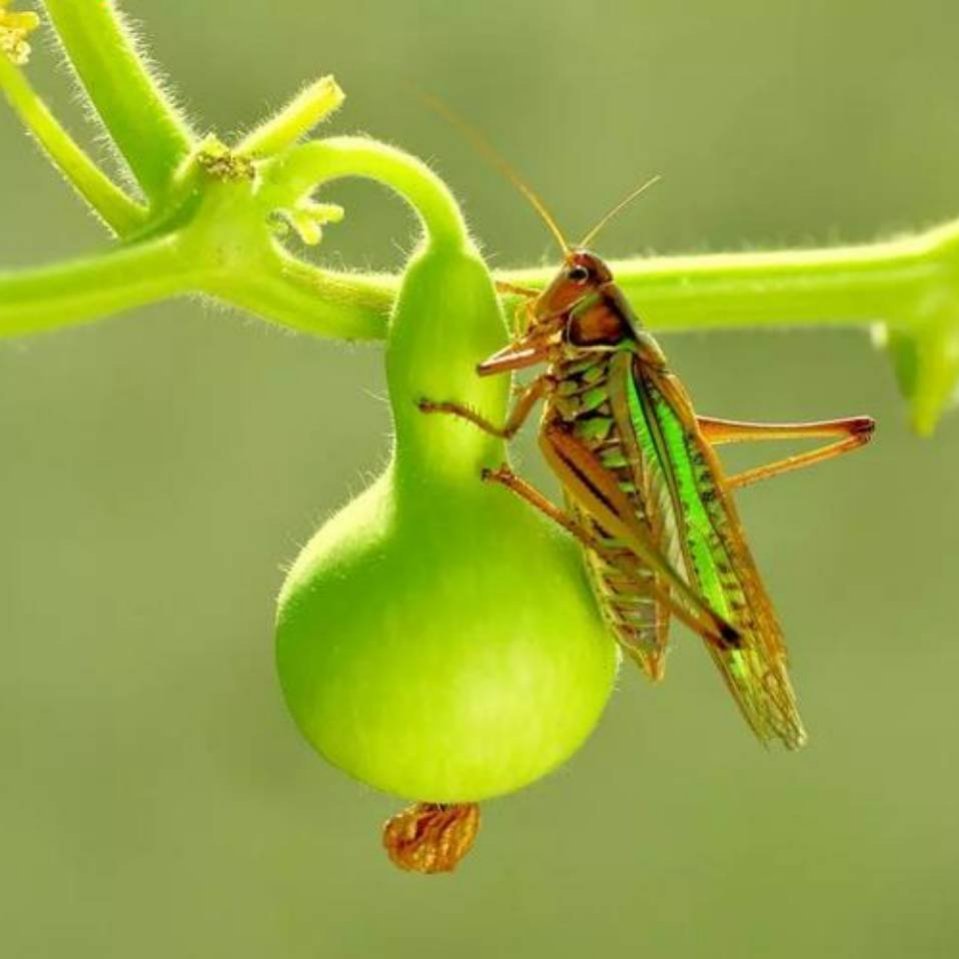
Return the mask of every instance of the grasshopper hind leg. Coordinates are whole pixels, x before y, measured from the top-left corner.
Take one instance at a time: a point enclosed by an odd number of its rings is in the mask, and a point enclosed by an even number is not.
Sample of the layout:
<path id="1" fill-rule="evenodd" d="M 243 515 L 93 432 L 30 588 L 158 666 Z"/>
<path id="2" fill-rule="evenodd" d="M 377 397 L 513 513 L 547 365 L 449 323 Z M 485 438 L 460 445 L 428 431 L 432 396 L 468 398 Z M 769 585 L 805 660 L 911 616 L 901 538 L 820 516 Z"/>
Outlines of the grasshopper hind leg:
<path id="1" fill-rule="evenodd" d="M 600 552 L 604 550 L 603 544 L 574 517 L 552 502 L 541 492 L 504 464 L 496 469 L 484 469 L 481 475 L 482 481 L 500 485 L 517 495 L 543 514 L 566 530 L 586 548 Z"/>
<path id="2" fill-rule="evenodd" d="M 668 611 L 660 615 L 659 608 L 662 602 L 655 589 L 646 588 L 644 578 L 636 576 L 634 571 L 623 568 L 628 588 L 640 601 L 652 604 L 656 611 L 652 637 L 646 636 L 642 624 L 628 624 L 617 619 L 600 599 L 600 604 L 612 633 L 624 650 L 653 682 L 663 679 L 665 664 L 666 640 L 665 628 L 668 624 Z M 513 493 L 572 535 L 584 548 L 591 562 L 600 562 L 616 570 L 622 568 L 622 549 L 601 540 L 576 517 L 550 501 L 545 495 L 504 464 L 496 469 L 487 469 L 482 472 L 482 478 L 485 482 L 498 484 Z"/>
<path id="3" fill-rule="evenodd" d="M 761 423 L 721 419 L 712 417 L 697 417 L 698 426 L 711 445 L 772 440 L 816 438 L 831 440 L 827 444 L 762 465 L 728 477 L 727 482 L 731 488 L 739 488 L 789 472 L 822 463 L 859 448 L 871 440 L 876 422 L 869 416 L 855 416 L 840 419 L 798 423 Z"/>

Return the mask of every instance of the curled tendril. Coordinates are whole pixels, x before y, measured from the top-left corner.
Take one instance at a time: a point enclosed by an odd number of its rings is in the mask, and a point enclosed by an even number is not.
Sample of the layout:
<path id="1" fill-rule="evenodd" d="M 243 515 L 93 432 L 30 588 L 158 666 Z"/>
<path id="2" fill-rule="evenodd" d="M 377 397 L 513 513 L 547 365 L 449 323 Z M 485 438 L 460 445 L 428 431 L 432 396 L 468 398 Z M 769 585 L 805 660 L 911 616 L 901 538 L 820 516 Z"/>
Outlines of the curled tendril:
<path id="1" fill-rule="evenodd" d="M 6 56 L 17 66 L 25 65 L 29 59 L 31 51 L 31 47 L 26 38 L 39 26 L 40 21 L 38 16 L 32 12 L 18 12 L 7 10 L 9 0 L 0 0 L 0 53 Z"/>

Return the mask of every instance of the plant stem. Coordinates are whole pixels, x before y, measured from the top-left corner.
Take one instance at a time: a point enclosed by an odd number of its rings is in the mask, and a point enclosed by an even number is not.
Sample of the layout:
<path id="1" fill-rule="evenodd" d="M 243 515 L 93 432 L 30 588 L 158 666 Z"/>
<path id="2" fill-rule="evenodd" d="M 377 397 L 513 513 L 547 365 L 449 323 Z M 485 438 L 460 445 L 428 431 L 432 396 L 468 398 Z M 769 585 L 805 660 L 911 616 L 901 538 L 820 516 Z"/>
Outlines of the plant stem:
<path id="1" fill-rule="evenodd" d="M 385 339 L 389 315 L 396 289 L 395 277 L 355 276 L 348 274 L 324 272 L 279 249 L 273 263 L 265 270 L 252 271 L 244 275 L 222 274 L 205 278 L 203 288 L 205 292 L 273 323 L 311 334 L 348 340 L 380 340 Z"/>
<path id="2" fill-rule="evenodd" d="M 959 299 L 959 225 L 959 221 L 902 239 L 854 246 L 789 251 L 636 258 L 609 261 L 617 282 L 651 330 L 729 329 L 792 326 L 865 326 L 880 321 L 904 327 L 918 327 L 926 321 L 926 305 L 945 294 Z M 350 317 L 345 335 L 363 339 L 385 337 L 391 295 L 397 287 L 392 277 L 315 272 L 330 284 L 344 284 L 351 298 Z M 301 289 L 306 298 L 301 307 L 288 300 L 292 312 L 272 318 L 299 330 L 328 336 L 328 315 L 308 308 L 310 280 Z M 497 280 L 541 289 L 554 277 L 556 266 L 496 271 Z"/>
<path id="3" fill-rule="evenodd" d="M 959 297 L 957 245 L 959 241 L 959 221 L 941 227 L 898 240 L 864 245 L 792 251 L 636 258 L 610 262 L 615 279 L 651 329 L 668 330 L 754 327 L 867 324 L 876 321 L 909 322 L 925 297 L 951 284 L 953 296 Z M 496 278 L 536 288 L 544 286 L 553 276 L 552 268 L 502 271 Z"/>
<path id="4" fill-rule="evenodd" d="M 267 209 L 277 209 L 295 205 L 324 183 L 343 177 L 365 177 L 386 185 L 399 194 L 418 215 L 432 243 L 462 247 L 470 242 L 466 225 L 455 199 L 447 186 L 425 163 L 403 151 L 364 137 L 338 137 L 307 143 L 293 148 L 265 168 L 260 200 Z"/>
<path id="5" fill-rule="evenodd" d="M 195 269 L 181 254 L 179 239 L 175 234 L 163 238 L 117 249 L 97 257 L 30 271 L 0 275 L 0 337 L 34 333 L 75 325 L 198 289 L 200 281 Z"/>
<path id="6" fill-rule="evenodd" d="M 277 113 L 252 131 L 235 147 L 235 152 L 252 157 L 270 157 L 292 146 L 318 124 L 326 119 L 342 105 L 345 95 L 333 77 L 327 76 L 310 83 Z"/>
<path id="7" fill-rule="evenodd" d="M 189 154 L 193 138 L 190 130 L 149 73 L 112 0 L 43 0 L 72 66 L 110 134 L 146 194 L 151 197 L 162 195 L 179 163 Z"/>
<path id="8" fill-rule="evenodd" d="M 60 124 L 33 89 L 21 71 L 6 57 L 0 55 L 0 87 L 13 109 L 37 140 L 51 161 L 83 198 L 115 233 L 122 236 L 132 231 L 145 221 L 147 211 L 134 202 L 111 180 L 96 165 Z"/>
<path id="9" fill-rule="evenodd" d="M 959 297 L 959 224 L 954 223 L 901 240 L 856 246 L 770 253 L 746 253 L 625 259 L 610 262 L 617 280 L 651 330 L 770 328 L 781 326 L 852 326 L 884 321 L 900 327 L 919 327 L 927 318 L 923 307 L 946 291 Z M 321 270 L 281 252 L 265 274 L 244 276 L 195 273 L 202 281 L 202 289 L 280 325 L 316 335 L 365 340 L 384 338 L 397 282 L 392 276 L 355 274 Z M 0 335 L 29 330 L 29 326 L 10 325 L 21 282 L 46 271 L 23 275 L 0 275 Z M 553 267 L 499 271 L 497 279 L 542 288 L 553 275 Z M 88 315 L 75 319 L 65 312 L 60 316 L 65 325 L 95 317 Z M 43 285 L 33 287 L 35 296 L 43 298 Z M 52 318 L 60 307 L 52 306 Z"/>

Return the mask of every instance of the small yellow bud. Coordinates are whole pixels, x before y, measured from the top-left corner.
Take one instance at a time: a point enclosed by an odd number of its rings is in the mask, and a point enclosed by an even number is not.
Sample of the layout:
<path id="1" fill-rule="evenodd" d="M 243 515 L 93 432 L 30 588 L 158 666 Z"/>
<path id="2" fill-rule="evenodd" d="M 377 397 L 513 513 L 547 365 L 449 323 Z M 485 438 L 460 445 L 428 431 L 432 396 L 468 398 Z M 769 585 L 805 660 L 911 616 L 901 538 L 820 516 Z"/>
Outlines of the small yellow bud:
<path id="1" fill-rule="evenodd" d="M 39 17 L 34 12 L 13 12 L 6 9 L 10 0 L 0 0 L 0 53 L 7 56 L 15 65 L 22 66 L 28 62 L 32 48 L 27 41 L 28 34 L 36 30 L 40 23 Z"/>
<path id="2" fill-rule="evenodd" d="M 292 227 L 303 242 L 308 245 L 317 245 L 322 239 L 322 226 L 329 223 L 337 223 L 343 220 L 345 212 L 341 206 L 334 204 L 302 201 L 291 209 L 281 209 L 276 212 Z"/>

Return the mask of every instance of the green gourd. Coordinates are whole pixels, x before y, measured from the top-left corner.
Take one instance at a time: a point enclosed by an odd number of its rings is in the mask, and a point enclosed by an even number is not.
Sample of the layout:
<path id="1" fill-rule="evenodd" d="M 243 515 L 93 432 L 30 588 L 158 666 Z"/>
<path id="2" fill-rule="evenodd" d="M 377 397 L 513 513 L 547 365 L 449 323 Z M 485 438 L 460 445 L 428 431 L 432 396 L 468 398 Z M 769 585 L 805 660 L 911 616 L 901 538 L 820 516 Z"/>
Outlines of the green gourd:
<path id="1" fill-rule="evenodd" d="M 472 802 L 513 791 L 548 773 L 571 755 L 595 726 L 611 691 L 619 656 L 596 611 L 576 547 L 563 532 L 507 491 L 481 482 L 480 469 L 499 465 L 507 459 L 503 442 L 451 417 L 424 416 L 416 406 L 422 397 L 463 401 L 496 422 L 503 421 L 509 397 L 507 377 L 480 380 L 474 365 L 503 344 L 504 322 L 487 268 L 470 244 L 433 243 L 418 250 L 407 267 L 391 322 L 386 358 L 395 430 L 394 455 L 381 477 L 332 517 L 313 537 L 293 565 L 280 595 L 277 625 L 277 662 L 285 699 L 303 734 L 328 761 L 370 786 L 407 798 L 438 803 Z"/>

